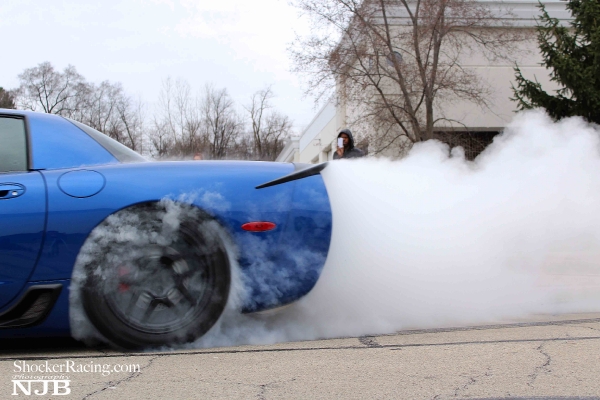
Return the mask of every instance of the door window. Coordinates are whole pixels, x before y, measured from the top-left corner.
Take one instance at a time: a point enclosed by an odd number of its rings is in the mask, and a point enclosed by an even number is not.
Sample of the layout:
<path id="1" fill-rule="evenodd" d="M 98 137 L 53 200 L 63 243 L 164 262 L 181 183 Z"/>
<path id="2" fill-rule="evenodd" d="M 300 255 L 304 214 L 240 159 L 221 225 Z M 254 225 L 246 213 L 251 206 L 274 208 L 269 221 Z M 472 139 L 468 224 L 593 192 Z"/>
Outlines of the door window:
<path id="1" fill-rule="evenodd" d="M 16 118 L 12 117 L 0 116 L 0 173 L 14 171 L 27 171 L 27 153 L 26 132 L 23 118 Z"/>

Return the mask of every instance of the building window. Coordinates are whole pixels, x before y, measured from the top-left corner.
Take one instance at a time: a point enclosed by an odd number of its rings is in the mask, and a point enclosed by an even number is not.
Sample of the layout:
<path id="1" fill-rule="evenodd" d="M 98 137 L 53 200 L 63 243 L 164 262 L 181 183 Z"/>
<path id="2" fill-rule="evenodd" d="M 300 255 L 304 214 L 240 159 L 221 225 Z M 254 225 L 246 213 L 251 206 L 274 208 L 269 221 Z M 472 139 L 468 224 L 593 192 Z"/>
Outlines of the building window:
<path id="1" fill-rule="evenodd" d="M 492 143 L 493 139 L 501 131 L 436 131 L 434 134 L 434 138 L 448 144 L 452 148 L 458 146 L 463 147 L 466 159 L 472 160 L 484 150 L 488 145 Z"/>
<path id="2" fill-rule="evenodd" d="M 399 64 L 401 64 L 403 60 L 403 58 L 401 54 L 397 51 L 394 51 L 393 53 L 387 56 L 387 62 L 390 67 L 393 67 L 394 65 L 394 60 Z"/>

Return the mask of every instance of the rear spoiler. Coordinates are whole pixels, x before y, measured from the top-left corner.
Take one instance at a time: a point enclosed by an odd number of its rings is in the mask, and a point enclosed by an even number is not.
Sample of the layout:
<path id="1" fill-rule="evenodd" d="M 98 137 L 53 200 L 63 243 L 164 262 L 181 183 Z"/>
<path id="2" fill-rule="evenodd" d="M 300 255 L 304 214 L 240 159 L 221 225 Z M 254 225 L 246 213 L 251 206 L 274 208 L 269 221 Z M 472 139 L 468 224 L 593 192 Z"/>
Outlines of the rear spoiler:
<path id="1" fill-rule="evenodd" d="M 289 174 L 271 181 L 264 183 L 260 185 L 256 186 L 256 189 L 260 189 L 296 180 L 319 174 L 328 164 L 328 161 L 320 164 L 315 165 L 294 163 L 295 171 Z"/>

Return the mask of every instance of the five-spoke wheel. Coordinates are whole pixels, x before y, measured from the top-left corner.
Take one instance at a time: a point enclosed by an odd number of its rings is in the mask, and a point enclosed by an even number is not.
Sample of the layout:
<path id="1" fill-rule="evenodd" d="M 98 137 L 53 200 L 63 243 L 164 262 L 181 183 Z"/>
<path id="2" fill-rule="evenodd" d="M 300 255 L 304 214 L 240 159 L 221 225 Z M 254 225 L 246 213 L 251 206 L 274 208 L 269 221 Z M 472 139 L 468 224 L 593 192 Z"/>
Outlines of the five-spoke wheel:
<path id="1" fill-rule="evenodd" d="M 226 250 L 219 232 L 220 227 L 204 213 L 189 206 L 181 206 L 184 212 L 177 213 L 177 218 L 181 218 L 176 227 L 172 226 L 172 217 L 160 204 L 148 204 L 120 211 L 99 226 L 89 240 L 98 240 L 97 258 L 87 266 L 87 278 L 82 291 L 82 298 L 85 311 L 93 324 L 108 340 L 124 348 L 136 348 L 158 346 L 191 341 L 207 332 L 218 319 L 224 308 L 228 297 L 230 282 L 230 268 Z M 127 231 L 126 240 L 119 240 L 119 231 Z M 116 231 L 115 240 L 105 237 Z"/>

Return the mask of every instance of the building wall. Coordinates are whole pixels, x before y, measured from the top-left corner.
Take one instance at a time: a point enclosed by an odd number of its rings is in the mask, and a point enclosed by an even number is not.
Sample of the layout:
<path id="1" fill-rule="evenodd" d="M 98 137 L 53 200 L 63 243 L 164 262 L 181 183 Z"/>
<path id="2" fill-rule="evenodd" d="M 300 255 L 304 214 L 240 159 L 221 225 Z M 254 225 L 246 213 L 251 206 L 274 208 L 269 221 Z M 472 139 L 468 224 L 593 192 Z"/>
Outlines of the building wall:
<path id="1" fill-rule="evenodd" d="M 458 128 L 464 126 L 474 130 L 494 130 L 501 129 L 513 118 L 518 104 L 510 99 L 514 97 L 512 86 L 515 82 L 515 74 L 514 67 L 517 63 L 524 76 L 529 79 L 535 78 L 547 89 L 556 88 L 555 84 L 550 82 L 549 71 L 540 65 L 542 61 L 535 36 L 536 32 L 533 28 L 529 28 L 531 39 L 523 44 L 523 54 L 517 55 L 510 60 L 491 62 L 487 60 L 482 56 L 475 55 L 471 58 L 462 62 L 464 68 L 474 71 L 482 80 L 492 93 L 487 97 L 488 107 L 482 107 L 466 101 L 445 101 L 441 103 L 442 114 L 452 119 L 460 121 L 460 123 L 443 122 L 437 126 L 443 127 L 448 126 Z"/>
<path id="2" fill-rule="evenodd" d="M 516 103 L 509 99 L 514 96 L 511 88 L 515 75 L 513 67 L 517 62 L 525 78 L 538 80 L 547 91 L 557 87 L 549 81 L 549 71 L 540 65 L 541 61 L 537 41 L 534 17 L 540 14 L 536 1 L 522 1 L 506 0 L 502 2 L 493 0 L 479 0 L 490 3 L 491 7 L 504 7 L 508 4 L 512 10 L 511 18 L 521 28 L 513 28 L 529 30 L 530 41 L 523 43 L 523 52 L 515 55 L 510 61 L 490 61 L 481 54 L 471 54 L 462 61 L 462 67 L 474 70 L 490 90 L 489 106 L 483 108 L 469 102 L 447 99 L 438 103 L 440 111 L 437 117 L 442 116 L 456 121 L 436 125 L 438 129 L 452 128 L 460 130 L 487 131 L 501 131 L 514 116 L 516 109 Z M 332 159 L 338 132 L 344 128 L 351 128 L 345 124 L 353 119 L 344 105 L 331 100 L 324 105 L 297 140 L 296 153 L 292 154 L 288 148 L 286 157 L 277 160 L 286 161 L 293 159 L 305 163 L 317 163 Z M 545 5 L 552 16 L 566 20 L 570 16 L 564 6 L 565 2 L 557 0 L 545 0 Z M 391 149 L 380 154 L 391 156 L 398 154 L 397 149 Z"/>

